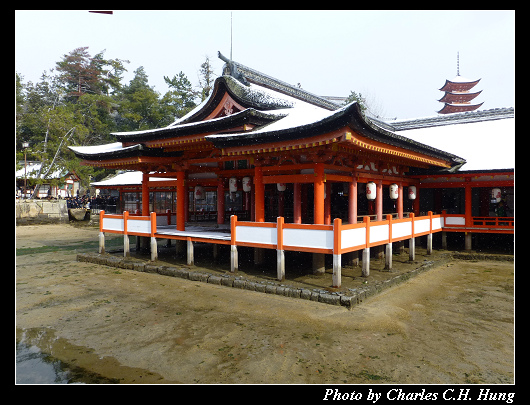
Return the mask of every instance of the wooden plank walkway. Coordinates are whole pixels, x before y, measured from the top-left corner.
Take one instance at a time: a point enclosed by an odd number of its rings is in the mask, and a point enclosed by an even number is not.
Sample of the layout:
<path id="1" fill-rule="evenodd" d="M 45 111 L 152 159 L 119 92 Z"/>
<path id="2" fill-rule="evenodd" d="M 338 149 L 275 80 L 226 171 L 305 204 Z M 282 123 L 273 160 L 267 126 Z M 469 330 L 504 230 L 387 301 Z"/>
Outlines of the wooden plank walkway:
<path id="1" fill-rule="evenodd" d="M 185 231 L 179 231 L 175 229 L 175 225 L 158 225 L 155 235 L 156 238 L 172 238 L 185 239 L 189 237 L 195 239 L 207 239 L 212 240 L 212 243 L 219 243 L 215 241 L 226 241 L 230 242 L 231 238 L 230 229 L 222 229 L 210 227 L 192 226 L 187 226 Z"/>

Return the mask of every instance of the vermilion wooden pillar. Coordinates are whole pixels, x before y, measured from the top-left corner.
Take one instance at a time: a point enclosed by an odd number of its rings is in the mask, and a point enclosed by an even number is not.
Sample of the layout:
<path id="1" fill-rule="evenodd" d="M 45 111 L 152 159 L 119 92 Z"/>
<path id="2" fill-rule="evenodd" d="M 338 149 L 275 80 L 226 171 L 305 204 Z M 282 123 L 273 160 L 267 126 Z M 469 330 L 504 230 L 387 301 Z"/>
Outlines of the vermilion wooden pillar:
<path id="1" fill-rule="evenodd" d="M 256 185 L 252 184 L 250 193 L 250 221 L 255 221 L 255 186 Z"/>
<path id="2" fill-rule="evenodd" d="M 225 205 L 224 190 L 224 182 L 222 178 L 218 178 L 217 195 L 217 223 L 220 224 L 224 224 Z"/>
<path id="3" fill-rule="evenodd" d="M 465 223 L 467 227 L 471 226 L 472 224 L 472 189 L 471 184 L 467 181 L 471 179 L 466 178 L 465 191 Z"/>
<path id="4" fill-rule="evenodd" d="M 325 186 L 325 190 L 324 211 L 324 222 L 327 226 L 331 224 L 331 183 L 326 181 Z"/>
<path id="5" fill-rule="evenodd" d="M 314 194 L 314 224 L 324 224 L 324 193 L 325 189 L 324 176 L 324 165 L 321 163 L 317 163 L 315 166 Z"/>
<path id="6" fill-rule="evenodd" d="M 149 173 L 143 173 L 142 176 L 142 216 L 149 216 L 149 188 L 148 184 L 149 180 Z"/>
<path id="7" fill-rule="evenodd" d="M 351 224 L 357 223 L 357 178 L 353 178 L 353 181 L 349 184 L 348 199 L 348 222 Z"/>
<path id="8" fill-rule="evenodd" d="M 325 184 L 324 163 L 318 163 L 315 165 L 314 196 L 314 224 L 324 224 L 325 217 L 324 200 Z M 313 274 L 322 275 L 325 273 L 325 254 L 313 253 L 312 264 Z"/>
<path id="9" fill-rule="evenodd" d="M 301 199 L 302 195 L 301 191 L 302 185 L 301 183 L 294 183 L 293 186 L 293 222 L 298 224 L 302 224 L 301 218 L 302 214 L 301 207 Z"/>
<path id="10" fill-rule="evenodd" d="M 398 185 L 398 190 L 397 207 L 398 219 L 403 219 L 403 187 L 402 182 L 399 182 Z"/>
<path id="11" fill-rule="evenodd" d="M 376 207 L 375 209 L 376 221 L 382 221 L 383 219 L 383 193 L 382 180 L 378 180 L 376 184 L 377 184 L 376 189 L 376 202 L 375 200 Z"/>
<path id="12" fill-rule="evenodd" d="M 176 206 L 177 204 L 176 213 L 176 229 L 180 231 L 185 231 L 185 200 L 186 196 L 185 177 L 185 171 L 179 171 L 175 174 L 177 174 L 177 201 Z"/>
<path id="13" fill-rule="evenodd" d="M 285 191 L 278 191 L 278 216 L 283 217 L 284 217 L 284 212 L 285 194 L 284 196 Z"/>
<path id="14" fill-rule="evenodd" d="M 470 183 L 471 179 L 466 177 L 465 190 L 465 223 L 466 227 L 470 227 L 473 225 L 472 214 L 472 188 Z M 472 234 L 469 232 L 465 232 L 465 250 L 472 250 Z"/>
<path id="15" fill-rule="evenodd" d="M 262 168 L 258 166 L 255 166 L 255 174 L 254 178 L 255 194 L 254 202 L 255 206 L 255 222 L 264 222 L 265 218 L 264 199 L 264 192 L 263 175 Z"/>

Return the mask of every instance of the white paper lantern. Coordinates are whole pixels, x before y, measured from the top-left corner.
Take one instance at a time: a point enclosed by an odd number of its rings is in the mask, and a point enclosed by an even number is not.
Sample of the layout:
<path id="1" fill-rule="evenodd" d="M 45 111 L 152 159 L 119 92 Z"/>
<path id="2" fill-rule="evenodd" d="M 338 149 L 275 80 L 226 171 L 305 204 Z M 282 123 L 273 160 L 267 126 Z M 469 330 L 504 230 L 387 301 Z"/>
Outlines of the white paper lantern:
<path id="1" fill-rule="evenodd" d="M 408 198 L 411 200 L 415 200 L 416 198 L 416 186 L 409 186 L 408 189 Z"/>
<path id="2" fill-rule="evenodd" d="M 393 201 L 394 200 L 398 199 L 399 188 L 397 184 L 393 183 L 395 184 L 391 184 L 389 188 L 390 197 Z"/>
<path id="3" fill-rule="evenodd" d="M 229 180 L 229 191 L 232 192 L 236 192 L 237 190 L 237 178 L 235 177 L 231 177 Z"/>
<path id="4" fill-rule="evenodd" d="M 376 184 L 373 182 L 368 182 L 366 185 L 366 196 L 368 200 L 375 200 L 376 198 Z"/>
<path id="5" fill-rule="evenodd" d="M 246 192 L 250 192 L 251 190 L 251 177 L 246 176 L 248 177 L 243 177 L 242 182 L 243 191 Z"/>
<path id="6" fill-rule="evenodd" d="M 277 183 L 277 187 L 278 191 L 281 191 L 282 192 L 286 190 L 286 184 L 284 183 Z"/>
<path id="7" fill-rule="evenodd" d="M 194 196 L 195 200 L 201 200 L 205 199 L 205 194 L 204 187 L 197 185 L 194 189 Z"/>
<path id="8" fill-rule="evenodd" d="M 494 199 L 496 203 L 498 203 L 500 202 L 502 197 L 501 193 L 501 189 L 499 188 L 493 188 L 492 191 L 492 200 Z"/>

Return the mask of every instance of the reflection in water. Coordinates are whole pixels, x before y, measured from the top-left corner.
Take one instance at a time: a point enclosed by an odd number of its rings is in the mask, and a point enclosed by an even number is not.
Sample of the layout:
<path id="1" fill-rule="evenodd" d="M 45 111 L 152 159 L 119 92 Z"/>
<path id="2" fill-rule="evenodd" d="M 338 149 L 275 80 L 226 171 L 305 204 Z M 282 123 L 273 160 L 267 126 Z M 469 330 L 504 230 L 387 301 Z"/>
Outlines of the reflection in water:
<path id="1" fill-rule="evenodd" d="M 64 370 L 61 362 L 54 360 L 49 356 L 45 355 L 36 345 L 29 346 L 22 341 L 16 344 L 16 384 L 66 384 L 72 382 L 68 371 Z"/>
<path id="2" fill-rule="evenodd" d="M 77 366 L 71 366 L 61 361 L 54 357 L 54 349 L 58 349 L 65 346 L 65 342 L 60 342 L 59 340 L 50 329 L 42 328 L 24 329 L 17 329 L 16 358 L 16 384 L 23 384 L 92 384 L 119 383 L 119 380 L 106 378 Z"/>

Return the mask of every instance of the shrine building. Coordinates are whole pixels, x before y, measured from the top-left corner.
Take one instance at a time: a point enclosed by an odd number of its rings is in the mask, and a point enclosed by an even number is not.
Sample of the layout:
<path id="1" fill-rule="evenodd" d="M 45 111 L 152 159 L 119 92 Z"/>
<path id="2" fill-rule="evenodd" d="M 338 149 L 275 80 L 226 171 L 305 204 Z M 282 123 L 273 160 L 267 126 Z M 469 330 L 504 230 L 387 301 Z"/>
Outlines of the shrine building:
<path id="1" fill-rule="evenodd" d="M 70 147 L 83 164 L 128 171 L 109 180 L 94 183 L 94 187 L 120 189 L 120 206 L 116 214 L 100 213 L 100 251 L 104 251 L 104 234 L 110 232 L 124 234 L 124 255 L 128 254 L 128 234 L 151 238 L 151 259 L 157 258 L 156 239 L 186 240 L 188 263 L 193 264 L 193 242 L 231 245 L 231 271 L 238 269 L 237 246 L 253 247 L 256 264 L 263 260 L 263 249 L 276 249 L 278 280 L 285 276 L 284 250 L 313 253 L 313 272 L 324 273 L 324 254 L 333 254 L 333 286 L 340 287 L 341 255 L 362 252 L 363 275 L 369 274 L 370 248 L 386 251 L 386 267 L 392 267 L 392 242 L 408 241 L 410 258 L 414 258 L 415 237 L 426 236 L 428 253 L 432 248 L 432 235 L 437 232 L 487 232 L 514 233 L 513 217 L 489 219 L 492 189 L 499 193 L 499 201 L 513 198 L 513 166 L 500 171 L 461 172 L 466 159 L 457 154 L 458 145 L 449 142 L 433 147 L 439 140 L 414 131 L 423 128 L 444 127 L 450 132 L 452 125 L 405 122 L 386 123 L 366 117 L 355 102 L 342 106 L 219 55 L 226 62 L 208 98 L 193 110 L 166 127 L 140 131 L 114 133 L 117 142 L 104 145 Z M 458 210 L 450 204 L 457 199 Z M 480 184 L 478 194 L 472 190 Z"/>

